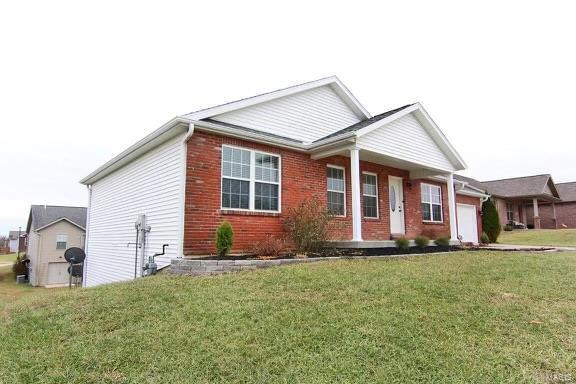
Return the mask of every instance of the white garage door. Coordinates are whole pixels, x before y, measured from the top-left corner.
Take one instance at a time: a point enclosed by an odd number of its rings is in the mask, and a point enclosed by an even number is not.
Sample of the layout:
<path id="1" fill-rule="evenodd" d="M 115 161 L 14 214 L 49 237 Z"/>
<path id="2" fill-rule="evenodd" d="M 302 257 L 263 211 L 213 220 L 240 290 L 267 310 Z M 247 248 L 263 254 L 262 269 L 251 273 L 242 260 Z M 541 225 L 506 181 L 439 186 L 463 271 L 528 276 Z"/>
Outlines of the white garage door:
<path id="1" fill-rule="evenodd" d="M 69 279 L 69 275 L 67 269 L 69 264 L 65 262 L 52 262 L 48 264 L 48 272 L 47 283 L 48 285 L 57 284 L 64 284 L 68 283 Z"/>
<path id="2" fill-rule="evenodd" d="M 461 204 L 457 204 L 457 212 L 458 232 L 459 236 L 462 236 L 462 241 L 467 242 L 478 243 L 478 237 L 477 216 L 476 207 L 472 205 Z"/>

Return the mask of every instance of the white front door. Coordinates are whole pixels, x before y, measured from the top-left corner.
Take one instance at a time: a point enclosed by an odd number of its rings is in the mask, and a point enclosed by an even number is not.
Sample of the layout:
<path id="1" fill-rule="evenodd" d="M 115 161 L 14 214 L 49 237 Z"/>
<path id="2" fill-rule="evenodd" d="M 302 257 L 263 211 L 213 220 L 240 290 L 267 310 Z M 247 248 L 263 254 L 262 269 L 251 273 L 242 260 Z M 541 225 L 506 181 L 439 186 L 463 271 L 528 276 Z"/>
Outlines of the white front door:
<path id="1" fill-rule="evenodd" d="M 389 199 L 390 221 L 390 230 L 392 235 L 401 235 L 405 234 L 404 211 L 403 182 L 402 178 L 393 176 L 389 176 Z"/>
<path id="2" fill-rule="evenodd" d="M 457 213 L 458 235 L 461 236 L 462 242 L 469 243 L 478 243 L 478 235 L 477 216 L 476 207 L 473 205 L 457 204 Z"/>

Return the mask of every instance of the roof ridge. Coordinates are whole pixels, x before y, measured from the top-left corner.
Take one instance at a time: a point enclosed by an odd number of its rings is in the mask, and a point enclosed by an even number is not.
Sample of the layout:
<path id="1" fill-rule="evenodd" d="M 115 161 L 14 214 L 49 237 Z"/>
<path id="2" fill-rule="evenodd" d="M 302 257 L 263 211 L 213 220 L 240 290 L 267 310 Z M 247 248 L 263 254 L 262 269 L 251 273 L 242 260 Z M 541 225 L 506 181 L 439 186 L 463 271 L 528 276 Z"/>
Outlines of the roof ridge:
<path id="1" fill-rule="evenodd" d="M 61 205 L 57 205 L 39 204 L 32 204 L 33 207 L 50 207 L 69 208 L 88 208 L 85 206 L 75 206 Z"/>
<path id="2" fill-rule="evenodd" d="M 576 181 L 571 181 L 567 182 L 559 182 L 555 183 L 556 185 L 563 184 L 569 184 L 576 183 Z"/>
<path id="3" fill-rule="evenodd" d="M 282 91 L 312 83 L 330 79 L 332 78 L 336 80 L 339 80 L 335 74 L 330 76 L 326 76 L 318 79 L 312 80 L 297 84 L 277 89 L 238 99 L 228 102 L 211 106 L 180 115 L 181 116 L 185 116 L 189 115 L 208 110 L 213 108 L 227 105 L 235 103 L 241 101 L 247 100 L 266 95 Z"/>
<path id="4" fill-rule="evenodd" d="M 479 181 L 482 183 L 495 182 L 499 181 L 514 180 L 528 178 L 543 176 L 546 176 L 551 177 L 551 174 L 538 174 L 536 175 L 522 176 L 516 177 L 506 178 L 490 180 Z"/>

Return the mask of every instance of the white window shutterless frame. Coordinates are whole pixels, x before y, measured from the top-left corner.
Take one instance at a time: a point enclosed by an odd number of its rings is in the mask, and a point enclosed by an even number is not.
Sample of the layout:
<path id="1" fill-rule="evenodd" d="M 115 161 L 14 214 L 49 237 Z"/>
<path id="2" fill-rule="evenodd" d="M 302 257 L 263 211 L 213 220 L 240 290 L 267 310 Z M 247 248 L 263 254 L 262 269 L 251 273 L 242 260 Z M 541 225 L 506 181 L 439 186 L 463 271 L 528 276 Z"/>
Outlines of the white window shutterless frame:
<path id="1" fill-rule="evenodd" d="M 280 155 L 228 145 L 222 145 L 221 180 L 221 209 L 263 212 L 281 212 L 281 160 Z"/>

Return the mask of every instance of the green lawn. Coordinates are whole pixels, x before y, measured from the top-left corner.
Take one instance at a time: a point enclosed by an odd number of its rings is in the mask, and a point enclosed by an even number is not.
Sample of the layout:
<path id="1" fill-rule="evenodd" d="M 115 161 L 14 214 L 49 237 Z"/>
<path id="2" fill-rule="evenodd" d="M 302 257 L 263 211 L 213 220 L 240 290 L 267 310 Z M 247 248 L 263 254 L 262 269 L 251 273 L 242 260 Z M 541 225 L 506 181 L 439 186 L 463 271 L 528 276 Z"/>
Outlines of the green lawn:
<path id="1" fill-rule="evenodd" d="M 18 253 L 9 253 L 11 254 L 6 254 L 0 255 L 0 263 L 12 262 L 16 260 L 17 254 Z"/>
<path id="2" fill-rule="evenodd" d="M 15 383 L 354 383 L 376 382 L 381 383 L 507 383 L 554 382 L 551 378 L 576 378 L 576 252 L 530 254 L 470 251 L 443 255 L 381 260 L 349 260 L 296 265 L 203 278 L 158 276 L 133 282 L 88 289 L 62 290 L 48 296 L 22 298 L 4 308 L 0 335 L 0 382 Z"/>
<path id="3" fill-rule="evenodd" d="M 520 245 L 533 245 L 556 246 L 576 246 L 576 229 L 560 229 L 556 230 L 525 230 L 503 231 L 498 239 L 498 243 Z"/>

